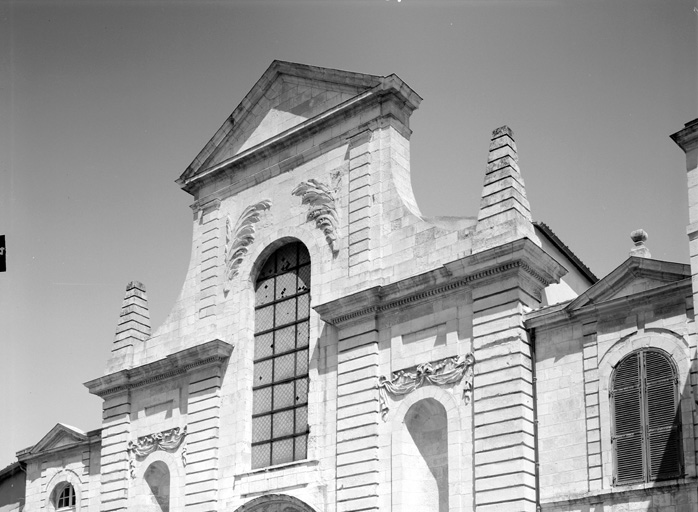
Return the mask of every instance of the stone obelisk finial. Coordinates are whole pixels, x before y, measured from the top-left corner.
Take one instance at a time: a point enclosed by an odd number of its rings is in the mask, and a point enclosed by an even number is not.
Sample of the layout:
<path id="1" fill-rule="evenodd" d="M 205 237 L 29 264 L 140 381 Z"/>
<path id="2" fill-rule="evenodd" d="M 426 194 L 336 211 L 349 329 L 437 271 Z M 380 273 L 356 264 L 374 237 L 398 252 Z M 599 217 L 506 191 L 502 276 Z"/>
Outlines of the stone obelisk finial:
<path id="1" fill-rule="evenodd" d="M 527 238 L 540 246 L 540 242 L 535 234 L 528 200 L 527 200 L 524 182 L 519 169 L 517 149 L 512 130 L 507 126 L 503 126 L 493 131 L 489 149 L 488 161 L 478 218 L 478 222 L 473 240 L 473 254 L 519 239 Z"/>
<path id="2" fill-rule="evenodd" d="M 123 302 L 110 357 L 107 367 L 107 373 L 131 366 L 133 347 L 135 343 L 144 341 L 150 337 L 151 331 L 150 320 L 145 285 L 134 280 L 127 285 Z"/>

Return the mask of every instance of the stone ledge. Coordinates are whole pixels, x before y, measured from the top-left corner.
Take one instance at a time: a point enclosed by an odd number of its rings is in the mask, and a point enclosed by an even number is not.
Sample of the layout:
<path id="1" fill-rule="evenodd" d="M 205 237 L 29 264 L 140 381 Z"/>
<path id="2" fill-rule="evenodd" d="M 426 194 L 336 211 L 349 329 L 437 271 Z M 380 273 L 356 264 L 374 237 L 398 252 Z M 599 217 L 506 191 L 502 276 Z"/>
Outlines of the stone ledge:
<path id="1" fill-rule="evenodd" d="M 212 341 L 171 354 L 162 359 L 138 367 L 123 370 L 89 381 L 84 384 L 88 389 L 90 393 L 102 397 L 107 395 L 141 386 L 159 380 L 186 373 L 191 369 L 212 365 L 220 366 L 228 359 L 233 350 L 233 346 L 217 339 Z"/>

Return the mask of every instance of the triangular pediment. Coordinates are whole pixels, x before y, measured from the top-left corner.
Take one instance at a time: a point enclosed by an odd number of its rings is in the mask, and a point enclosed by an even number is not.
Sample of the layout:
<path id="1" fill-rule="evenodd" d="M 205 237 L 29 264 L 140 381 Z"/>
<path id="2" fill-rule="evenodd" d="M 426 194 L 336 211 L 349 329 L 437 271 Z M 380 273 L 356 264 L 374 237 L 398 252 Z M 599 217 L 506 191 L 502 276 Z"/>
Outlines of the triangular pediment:
<path id="1" fill-rule="evenodd" d="M 597 304 L 619 298 L 642 293 L 672 283 L 684 280 L 691 277 L 690 265 L 632 256 L 622 264 L 566 306 L 565 310 L 572 311 L 591 304 Z"/>
<path id="2" fill-rule="evenodd" d="M 52 451 L 74 445 L 78 445 L 87 441 L 88 437 L 86 433 L 74 427 L 60 423 L 58 423 L 32 448 L 29 453 L 34 454 L 47 451 Z"/>
<path id="3" fill-rule="evenodd" d="M 380 77 L 376 76 L 280 61 L 274 61 L 239 105 L 187 169 L 180 179 L 186 179 L 244 152 L 255 146 L 331 109 L 380 84 Z"/>

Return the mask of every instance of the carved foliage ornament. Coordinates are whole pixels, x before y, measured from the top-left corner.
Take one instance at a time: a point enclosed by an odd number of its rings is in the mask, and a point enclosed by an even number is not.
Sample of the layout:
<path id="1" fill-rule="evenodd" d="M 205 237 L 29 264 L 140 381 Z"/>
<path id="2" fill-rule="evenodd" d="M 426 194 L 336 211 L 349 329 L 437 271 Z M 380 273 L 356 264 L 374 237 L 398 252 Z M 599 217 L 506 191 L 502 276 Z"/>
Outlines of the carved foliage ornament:
<path id="1" fill-rule="evenodd" d="M 262 212 L 270 209 L 272 205 L 271 200 L 266 199 L 250 206 L 245 209 L 239 218 L 234 229 L 229 216 L 226 220 L 226 238 L 225 249 L 226 279 L 224 285 L 224 293 L 230 292 L 230 282 L 238 273 L 240 265 L 255 239 L 255 224 L 260 221 Z"/>
<path id="2" fill-rule="evenodd" d="M 177 427 L 157 433 L 139 437 L 135 442 L 130 440 L 127 447 L 130 457 L 129 466 L 131 477 L 135 478 L 135 460 L 140 460 L 144 458 L 148 455 L 158 450 L 174 453 L 182 445 L 187 433 L 187 426 L 181 427 Z M 181 455 L 183 466 L 187 465 L 186 456 L 186 446 L 183 446 Z"/>
<path id="3" fill-rule="evenodd" d="M 336 192 L 327 185 L 314 179 L 310 179 L 297 185 L 292 192 L 293 195 L 301 197 L 301 202 L 309 207 L 306 220 L 309 222 L 315 221 L 316 227 L 322 231 L 329 246 L 335 256 L 339 252 L 338 245 L 339 232 L 338 228 L 339 222 L 336 203 Z"/>
<path id="4" fill-rule="evenodd" d="M 443 385 L 455 384 L 463 380 L 463 399 L 466 405 L 470 402 L 472 390 L 474 358 L 472 354 L 457 356 L 433 362 L 421 364 L 411 369 L 401 370 L 393 373 L 391 379 L 381 376 L 378 384 L 382 417 L 385 418 L 389 410 L 388 403 L 388 394 L 395 396 L 405 395 L 426 384 Z"/>

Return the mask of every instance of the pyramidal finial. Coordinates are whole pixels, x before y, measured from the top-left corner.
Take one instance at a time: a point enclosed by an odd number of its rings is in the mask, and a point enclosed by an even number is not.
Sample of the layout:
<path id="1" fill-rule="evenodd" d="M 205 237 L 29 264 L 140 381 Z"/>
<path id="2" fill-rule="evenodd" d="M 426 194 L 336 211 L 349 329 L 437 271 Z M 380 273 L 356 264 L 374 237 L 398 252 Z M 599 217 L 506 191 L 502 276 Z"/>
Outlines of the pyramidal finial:
<path id="1" fill-rule="evenodd" d="M 151 330 L 145 285 L 137 281 L 132 281 L 127 286 L 115 335 L 109 367 L 130 365 L 130 361 L 134 343 L 144 341 L 150 337 Z"/>
<path id="2" fill-rule="evenodd" d="M 634 242 L 634 246 L 631 250 L 629 254 L 631 256 L 646 258 L 652 258 L 649 249 L 645 246 L 648 236 L 647 232 L 641 229 L 639 229 L 631 232 L 630 238 Z"/>
<path id="3" fill-rule="evenodd" d="M 518 166 L 518 153 L 512 130 L 506 125 L 493 130 L 489 148 L 488 160 L 478 218 L 478 223 L 473 241 L 473 254 L 517 239 L 528 238 L 540 246 L 540 242 L 534 232 L 530 209 L 530 205 L 526 196 L 525 185 Z"/>

